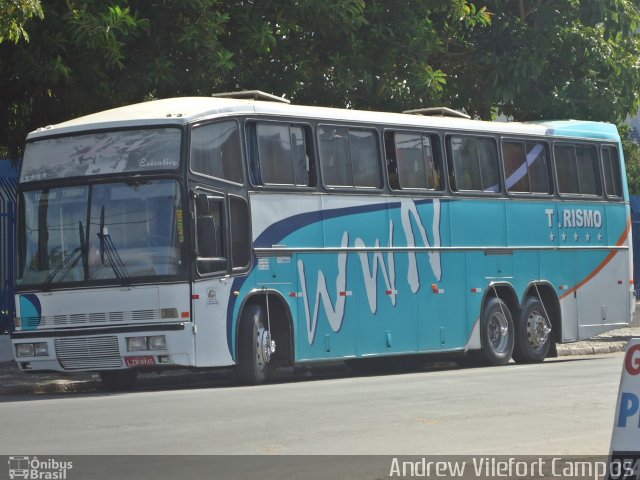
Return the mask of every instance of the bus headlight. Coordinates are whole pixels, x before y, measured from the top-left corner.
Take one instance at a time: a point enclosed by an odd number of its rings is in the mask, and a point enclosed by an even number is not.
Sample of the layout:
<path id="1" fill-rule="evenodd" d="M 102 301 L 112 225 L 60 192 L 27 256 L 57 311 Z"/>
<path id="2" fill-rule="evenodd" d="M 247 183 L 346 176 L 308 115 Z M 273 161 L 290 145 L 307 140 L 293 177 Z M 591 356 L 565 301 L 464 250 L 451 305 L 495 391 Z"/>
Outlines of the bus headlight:
<path id="1" fill-rule="evenodd" d="M 147 351 L 147 337 L 126 337 L 127 345 L 127 351 L 131 352 L 136 351 Z"/>
<path id="2" fill-rule="evenodd" d="M 40 343 L 35 343 L 34 346 L 34 352 L 35 356 L 48 356 L 48 345 L 45 341 Z"/>
<path id="3" fill-rule="evenodd" d="M 127 347 L 127 351 L 132 352 L 138 351 L 157 350 L 167 350 L 166 339 L 164 335 L 158 335 L 160 336 L 138 337 L 126 337 Z"/>
<path id="4" fill-rule="evenodd" d="M 164 335 L 159 335 L 161 336 L 153 336 L 149 337 L 149 350 L 166 350 L 167 348 L 166 343 L 166 339 Z"/>
<path id="5" fill-rule="evenodd" d="M 32 343 L 20 343 L 22 344 L 17 344 L 15 345 L 16 351 L 16 356 L 19 357 L 33 357 L 34 355 L 34 344 Z"/>

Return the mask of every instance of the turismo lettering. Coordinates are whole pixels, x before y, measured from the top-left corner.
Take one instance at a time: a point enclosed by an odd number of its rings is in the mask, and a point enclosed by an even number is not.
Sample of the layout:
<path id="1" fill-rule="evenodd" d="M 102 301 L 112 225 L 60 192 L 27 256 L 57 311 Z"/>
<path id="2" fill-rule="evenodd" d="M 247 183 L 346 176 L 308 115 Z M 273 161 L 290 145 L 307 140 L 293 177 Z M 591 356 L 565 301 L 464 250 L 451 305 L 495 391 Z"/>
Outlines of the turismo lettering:
<path id="1" fill-rule="evenodd" d="M 601 211 L 596 209 L 581 209 L 570 208 L 562 210 L 561 217 L 558 222 L 558 228 L 601 228 L 603 223 Z M 555 213 L 554 209 L 545 209 L 545 213 L 547 217 L 549 228 L 553 227 Z"/>

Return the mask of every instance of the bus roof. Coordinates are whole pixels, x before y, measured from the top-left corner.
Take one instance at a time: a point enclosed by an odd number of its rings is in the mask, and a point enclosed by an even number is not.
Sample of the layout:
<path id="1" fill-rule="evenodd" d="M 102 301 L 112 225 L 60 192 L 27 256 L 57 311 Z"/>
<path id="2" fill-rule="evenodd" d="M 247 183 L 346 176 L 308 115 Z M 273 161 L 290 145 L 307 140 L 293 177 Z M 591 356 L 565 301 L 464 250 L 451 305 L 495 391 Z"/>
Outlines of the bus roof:
<path id="1" fill-rule="evenodd" d="M 338 121 L 385 124 L 409 128 L 444 128 L 450 130 L 482 131 L 507 135 L 514 134 L 524 134 L 544 136 L 601 139 L 618 141 L 619 137 L 616 126 L 606 123 L 570 120 L 523 123 L 515 122 L 491 122 L 450 117 L 432 116 L 294 105 L 267 101 L 212 97 L 178 97 L 140 103 L 99 112 L 35 130 L 28 135 L 27 140 L 63 134 L 72 134 L 84 131 L 117 128 L 128 128 L 153 125 L 164 126 L 188 124 L 215 117 L 236 114 L 252 115 L 253 114 L 295 117 L 303 119 L 316 119 L 327 122 Z"/>

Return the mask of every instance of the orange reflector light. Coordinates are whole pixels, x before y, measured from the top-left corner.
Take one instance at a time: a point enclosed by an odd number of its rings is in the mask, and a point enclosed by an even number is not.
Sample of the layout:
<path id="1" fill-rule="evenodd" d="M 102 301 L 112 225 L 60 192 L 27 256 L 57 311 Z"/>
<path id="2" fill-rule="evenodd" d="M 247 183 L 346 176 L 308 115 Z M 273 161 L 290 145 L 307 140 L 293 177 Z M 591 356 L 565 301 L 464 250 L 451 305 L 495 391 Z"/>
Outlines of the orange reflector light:
<path id="1" fill-rule="evenodd" d="M 185 319 L 190 317 L 190 315 L 188 311 L 184 311 L 186 312 L 181 312 L 181 318 L 185 318 Z"/>

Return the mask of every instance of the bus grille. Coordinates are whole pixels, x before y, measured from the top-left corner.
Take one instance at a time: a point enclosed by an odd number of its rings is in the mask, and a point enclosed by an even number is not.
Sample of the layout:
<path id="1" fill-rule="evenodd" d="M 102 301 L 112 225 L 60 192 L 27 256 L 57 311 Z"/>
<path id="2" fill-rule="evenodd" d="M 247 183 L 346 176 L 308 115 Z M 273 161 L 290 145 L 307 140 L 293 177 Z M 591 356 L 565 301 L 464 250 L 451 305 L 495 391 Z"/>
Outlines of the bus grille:
<path id="1" fill-rule="evenodd" d="M 84 314 L 62 314 L 38 317 L 22 317 L 22 323 L 25 327 L 36 328 L 50 328 L 75 326 L 90 326 L 98 324 L 107 324 L 137 322 L 151 322 L 162 321 L 161 310 L 137 310 L 135 311 L 122 311 L 104 312 Z"/>
<path id="2" fill-rule="evenodd" d="M 118 346 L 118 339 L 114 336 L 104 336 L 100 337 L 79 337 L 59 339 L 54 340 L 55 345 L 56 355 L 62 367 L 68 370 L 89 369 L 118 368 L 123 365 Z"/>

